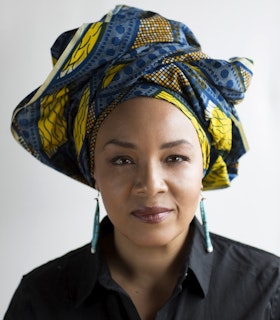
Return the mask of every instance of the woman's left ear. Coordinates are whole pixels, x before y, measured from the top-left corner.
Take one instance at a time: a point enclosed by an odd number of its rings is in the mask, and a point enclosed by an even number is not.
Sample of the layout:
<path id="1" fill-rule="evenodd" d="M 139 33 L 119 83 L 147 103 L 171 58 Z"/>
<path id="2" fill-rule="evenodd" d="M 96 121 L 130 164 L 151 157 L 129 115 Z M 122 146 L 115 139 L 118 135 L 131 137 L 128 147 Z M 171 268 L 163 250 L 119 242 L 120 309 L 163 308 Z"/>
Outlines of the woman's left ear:
<path id="1" fill-rule="evenodd" d="M 101 191 L 99 189 L 98 182 L 97 184 L 95 177 L 94 179 L 95 183 L 94 182 L 94 187 L 97 191 Z"/>
<path id="2" fill-rule="evenodd" d="M 98 182 L 97 184 L 95 172 L 93 172 L 92 176 L 94 180 L 94 188 L 98 191 L 99 191 Z"/>

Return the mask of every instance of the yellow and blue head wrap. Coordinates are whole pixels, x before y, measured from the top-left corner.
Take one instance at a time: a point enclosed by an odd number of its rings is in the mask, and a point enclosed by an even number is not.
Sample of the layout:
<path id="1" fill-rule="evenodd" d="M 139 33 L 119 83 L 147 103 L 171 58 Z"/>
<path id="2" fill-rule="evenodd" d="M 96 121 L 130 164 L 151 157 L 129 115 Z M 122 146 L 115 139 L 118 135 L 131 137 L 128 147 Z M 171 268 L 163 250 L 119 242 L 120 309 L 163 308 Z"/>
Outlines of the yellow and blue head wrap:
<path id="1" fill-rule="evenodd" d="M 12 122 L 12 131 L 16 139 L 33 155 L 43 163 L 75 179 L 94 187 L 94 180 L 91 173 L 94 165 L 94 150 L 96 134 L 101 123 L 117 104 L 137 96 L 147 96 L 165 100 L 175 105 L 191 120 L 198 134 L 202 150 L 204 171 L 203 187 L 207 190 L 226 187 L 237 174 L 238 159 L 247 151 L 247 143 L 234 105 L 243 99 L 252 75 L 251 68 L 252 64 L 250 60 L 243 58 L 235 58 L 228 61 L 212 59 L 202 52 L 199 44 L 191 30 L 185 24 L 167 19 L 158 14 L 126 6 L 118 6 L 98 22 L 85 24 L 78 29 L 63 33 L 56 41 L 51 49 L 54 66 L 53 70 L 41 87 L 33 92 L 22 101 L 14 111 Z"/>

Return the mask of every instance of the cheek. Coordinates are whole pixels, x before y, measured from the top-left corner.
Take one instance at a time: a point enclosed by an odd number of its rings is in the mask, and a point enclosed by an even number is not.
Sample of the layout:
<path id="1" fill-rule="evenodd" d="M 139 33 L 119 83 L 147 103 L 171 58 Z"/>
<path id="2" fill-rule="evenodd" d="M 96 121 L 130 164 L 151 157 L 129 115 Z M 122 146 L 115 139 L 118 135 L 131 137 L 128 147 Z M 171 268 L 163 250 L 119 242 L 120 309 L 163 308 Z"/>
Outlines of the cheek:
<path id="1" fill-rule="evenodd" d="M 111 198 L 116 199 L 123 193 L 128 189 L 131 183 L 131 178 L 129 178 L 129 175 L 121 174 L 115 169 L 111 169 L 106 165 L 98 165 L 98 163 L 97 162 L 94 177 L 96 182 L 96 186 L 101 193 L 105 196 L 111 196 Z"/>
<path id="2" fill-rule="evenodd" d="M 178 175 L 174 176 L 173 183 L 172 182 L 174 192 L 177 194 L 176 198 L 181 204 L 186 205 L 184 204 L 190 205 L 190 203 L 197 204 L 199 198 L 201 193 L 202 185 L 203 172 L 201 167 L 194 168 L 190 168 L 186 170 L 181 171 Z"/>
<path id="3" fill-rule="evenodd" d="M 177 183 L 188 188 L 190 187 L 194 189 L 201 189 L 201 187 L 203 176 L 203 170 L 202 166 L 198 163 L 187 167 L 182 170 L 181 170 L 176 173 L 176 179 Z"/>

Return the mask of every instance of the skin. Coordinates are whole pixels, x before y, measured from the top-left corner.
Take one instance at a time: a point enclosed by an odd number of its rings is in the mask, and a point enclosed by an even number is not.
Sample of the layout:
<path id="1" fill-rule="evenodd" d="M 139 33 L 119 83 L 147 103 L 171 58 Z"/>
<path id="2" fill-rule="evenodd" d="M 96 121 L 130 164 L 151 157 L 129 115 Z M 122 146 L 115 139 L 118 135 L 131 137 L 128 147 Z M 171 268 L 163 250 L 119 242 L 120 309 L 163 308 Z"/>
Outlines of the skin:
<path id="1" fill-rule="evenodd" d="M 171 294 L 177 280 L 183 258 L 190 223 L 194 217 L 200 196 L 203 174 L 201 149 L 196 132 L 190 120 L 179 110 L 171 104 L 165 101 L 151 98 L 139 97 L 125 102 L 117 106 L 103 122 L 97 135 L 95 154 L 95 167 L 94 176 L 96 183 L 96 187 L 101 193 L 108 216 L 114 226 L 114 234 L 112 239 L 107 239 L 104 243 L 104 250 L 113 279 L 119 283 L 128 293 L 132 299 L 142 319 L 152 319 L 157 311 Z"/>

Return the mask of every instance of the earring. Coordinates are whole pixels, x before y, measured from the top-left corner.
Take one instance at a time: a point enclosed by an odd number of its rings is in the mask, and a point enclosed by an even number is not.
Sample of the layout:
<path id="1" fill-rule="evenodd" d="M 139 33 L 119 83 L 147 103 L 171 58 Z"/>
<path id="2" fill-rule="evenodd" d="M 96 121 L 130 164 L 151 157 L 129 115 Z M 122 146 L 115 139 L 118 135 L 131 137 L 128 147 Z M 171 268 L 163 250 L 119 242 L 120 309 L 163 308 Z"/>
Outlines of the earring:
<path id="1" fill-rule="evenodd" d="M 204 201 L 205 199 L 202 195 L 200 203 L 200 210 L 203 227 L 204 231 L 206 247 L 207 252 L 209 252 L 209 253 L 213 251 L 213 247 L 212 245 L 210 236 L 208 228 L 206 215 L 204 207 Z"/>
<path id="2" fill-rule="evenodd" d="M 91 244 L 91 252 L 94 253 L 95 253 L 96 250 L 97 240 L 98 242 L 99 228 L 100 221 L 99 223 L 100 216 L 99 199 L 99 191 L 98 194 L 96 198 L 95 197 L 96 202 L 96 206 L 94 218 L 93 231 L 92 239 Z"/>

